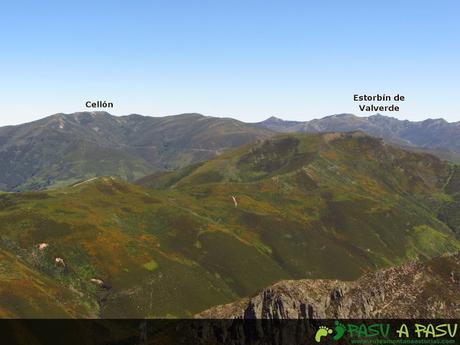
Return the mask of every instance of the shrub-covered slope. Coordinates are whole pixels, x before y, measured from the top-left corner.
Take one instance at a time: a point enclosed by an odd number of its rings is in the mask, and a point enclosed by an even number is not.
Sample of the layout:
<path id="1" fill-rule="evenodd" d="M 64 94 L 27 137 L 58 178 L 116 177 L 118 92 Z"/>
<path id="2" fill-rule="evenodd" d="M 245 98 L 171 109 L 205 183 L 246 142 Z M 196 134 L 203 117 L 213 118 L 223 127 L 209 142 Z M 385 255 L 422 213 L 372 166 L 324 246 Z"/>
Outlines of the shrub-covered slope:
<path id="1" fill-rule="evenodd" d="M 54 309 L 70 316 L 131 317 L 164 317 L 191 316 L 214 305 L 226 303 L 251 294 L 279 280 L 311 278 L 334 279 L 355 279 L 369 271 L 403 262 L 416 256 L 429 257 L 460 248 L 451 224 L 440 216 L 459 191 L 456 181 L 456 168 L 430 155 L 413 153 L 387 146 L 379 140 L 359 132 L 345 134 L 285 135 L 246 146 L 203 163 L 199 163 L 172 173 L 160 173 L 131 184 L 109 177 L 89 180 L 56 190 L 30 193 L 0 194 L 0 249 L 15 262 L 0 261 L 0 280 L 9 282 L 8 288 L 1 287 L 0 311 L 5 315 L 28 316 L 47 316 L 50 306 L 39 303 L 44 290 L 62 289 L 69 297 L 54 299 Z M 18 266 L 20 271 L 31 270 L 28 279 L 44 289 L 36 292 L 21 290 L 20 279 L 11 279 Z M 37 308 L 18 308 L 16 304 L 26 300 Z M 49 245 L 39 250 L 39 243 Z"/>

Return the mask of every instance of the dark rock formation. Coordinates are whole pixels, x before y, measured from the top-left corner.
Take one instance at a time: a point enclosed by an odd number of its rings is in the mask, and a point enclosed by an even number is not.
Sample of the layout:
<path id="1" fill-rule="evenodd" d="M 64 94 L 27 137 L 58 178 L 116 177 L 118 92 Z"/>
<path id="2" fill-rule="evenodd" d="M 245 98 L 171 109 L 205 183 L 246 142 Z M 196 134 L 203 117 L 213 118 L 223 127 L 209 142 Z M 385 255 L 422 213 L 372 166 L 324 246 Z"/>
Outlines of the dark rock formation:
<path id="1" fill-rule="evenodd" d="M 220 318 L 224 319 L 241 318 L 281 319 L 342 318 L 460 318 L 460 253 L 455 253 L 432 259 L 426 262 L 416 261 L 403 265 L 367 274 L 355 281 L 348 282 L 333 280 L 299 280 L 281 281 L 265 289 L 255 296 L 229 304 L 214 307 L 197 315 L 197 318 Z"/>

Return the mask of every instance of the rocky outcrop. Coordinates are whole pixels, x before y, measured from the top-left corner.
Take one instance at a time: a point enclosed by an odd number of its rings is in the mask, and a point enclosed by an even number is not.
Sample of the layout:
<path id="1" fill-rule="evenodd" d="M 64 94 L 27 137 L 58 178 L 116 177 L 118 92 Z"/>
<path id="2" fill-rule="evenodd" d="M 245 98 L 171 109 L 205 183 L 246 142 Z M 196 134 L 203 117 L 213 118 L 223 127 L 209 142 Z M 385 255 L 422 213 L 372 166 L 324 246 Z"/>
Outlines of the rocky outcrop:
<path id="1" fill-rule="evenodd" d="M 255 318 L 270 319 L 313 319 L 336 318 L 460 318 L 460 253 L 455 253 L 432 259 L 428 261 L 414 261 L 402 266 L 394 267 L 365 275 L 358 280 L 349 282 L 333 280 L 301 280 L 281 281 L 265 289 L 253 297 L 243 299 L 233 303 L 214 307 L 197 315 L 196 318 L 216 318 L 229 319 L 238 318 L 251 319 Z"/>

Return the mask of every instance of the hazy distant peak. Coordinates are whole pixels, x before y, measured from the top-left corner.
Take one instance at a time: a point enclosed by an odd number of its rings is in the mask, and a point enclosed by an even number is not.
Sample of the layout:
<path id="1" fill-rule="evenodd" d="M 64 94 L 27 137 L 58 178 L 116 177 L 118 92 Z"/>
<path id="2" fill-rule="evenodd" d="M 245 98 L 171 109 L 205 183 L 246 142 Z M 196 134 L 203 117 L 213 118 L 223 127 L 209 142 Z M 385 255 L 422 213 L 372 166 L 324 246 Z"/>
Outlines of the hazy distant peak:
<path id="1" fill-rule="evenodd" d="M 263 121 L 263 122 L 267 123 L 268 122 L 272 122 L 272 123 L 276 122 L 280 123 L 278 122 L 284 122 L 284 120 L 280 118 L 273 116 L 270 117 Z"/>
<path id="2" fill-rule="evenodd" d="M 334 114 L 324 117 L 324 119 L 329 118 L 359 118 L 359 117 L 353 114 L 349 113 L 341 113 L 339 114 Z"/>
<path id="3" fill-rule="evenodd" d="M 398 120 L 397 118 L 383 115 L 379 113 L 377 113 L 368 117 L 369 119 L 373 118 L 374 119 L 387 119 Z"/>
<path id="4" fill-rule="evenodd" d="M 74 118 L 90 116 L 90 117 L 103 116 L 110 116 L 110 117 L 115 116 L 105 111 L 88 111 L 84 112 L 64 113 L 58 113 L 50 116 L 64 117 L 69 118 Z"/>
<path id="5" fill-rule="evenodd" d="M 171 116 L 186 117 L 190 117 L 194 118 L 198 117 L 203 118 L 208 117 L 210 116 L 206 116 L 200 113 L 180 113 L 182 114 L 172 115 L 168 115 Z"/>
<path id="6" fill-rule="evenodd" d="M 255 125 L 276 131 L 281 129 L 281 131 L 285 131 L 289 132 L 291 128 L 298 126 L 303 124 L 303 122 L 297 121 L 284 120 L 280 118 L 273 116 L 272 116 L 261 122 L 255 124 Z"/>
<path id="7" fill-rule="evenodd" d="M 448 124 L 448 123 L 445 119 L 441 118 L 432 119 L 430 118 L 423 121 L 422 122 L 424 123 L 440 125 Z"/>

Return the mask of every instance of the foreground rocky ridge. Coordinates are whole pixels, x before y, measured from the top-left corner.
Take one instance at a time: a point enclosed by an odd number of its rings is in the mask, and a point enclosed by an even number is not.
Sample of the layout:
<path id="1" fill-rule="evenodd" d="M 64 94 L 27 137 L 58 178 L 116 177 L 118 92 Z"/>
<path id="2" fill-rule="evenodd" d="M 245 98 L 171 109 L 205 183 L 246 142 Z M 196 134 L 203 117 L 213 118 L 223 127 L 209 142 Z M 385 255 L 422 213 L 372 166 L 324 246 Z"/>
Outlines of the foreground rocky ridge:
<path id="1" fill-rule="evenodd" d="M 367 274 L 355 281 L 321 280 L 292 280 L 282 281 L 264 289 L 254 297 L 242 299 L 233 303 L 217 306 L 198 314 L 196 318 L 220 318 L 224 319 L 239 318 L 287 319 L 310 318 L 322 319 L 327 318 L 460 318 L 460 252 L 431 259 L 425 262 L 418 260 L 399 266 Z"/>

